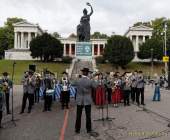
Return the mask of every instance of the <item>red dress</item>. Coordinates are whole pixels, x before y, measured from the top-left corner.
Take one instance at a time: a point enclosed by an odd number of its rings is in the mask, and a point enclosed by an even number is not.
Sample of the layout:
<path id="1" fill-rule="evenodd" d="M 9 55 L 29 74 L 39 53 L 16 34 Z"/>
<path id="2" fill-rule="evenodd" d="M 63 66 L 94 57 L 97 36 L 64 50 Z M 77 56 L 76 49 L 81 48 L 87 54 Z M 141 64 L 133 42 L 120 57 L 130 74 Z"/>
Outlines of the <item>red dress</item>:
<path id="1" fill-rule="evenodd" d="M 105 90 L 103 86 L 102 85 L 98 85 L 98 87 L 96 89 L 96 103 L 95 101 L 96 105 L 104 105 L 106 101 L 105 92 Z"/>
<path id="2" fill-rule="evenodd" d="M 116 87 L 112 94 L 112 103 L 116 104 L 121 102 L 122 97 L 121 90 L 119 86 L 116 86 Z"/>

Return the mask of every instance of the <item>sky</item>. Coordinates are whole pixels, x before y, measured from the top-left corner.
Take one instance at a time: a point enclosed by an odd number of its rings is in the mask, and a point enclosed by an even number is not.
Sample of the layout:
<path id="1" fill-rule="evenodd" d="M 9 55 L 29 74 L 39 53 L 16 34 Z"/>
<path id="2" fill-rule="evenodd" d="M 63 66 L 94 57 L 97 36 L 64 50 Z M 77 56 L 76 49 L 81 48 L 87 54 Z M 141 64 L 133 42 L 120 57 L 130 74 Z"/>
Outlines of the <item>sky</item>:
<path id="1" fill-rule="evenodd" d="M 76 33 L 76 27 L 79 23 L 80 19 L 83 14 L 82 12 L 84 8 L 87 8 L 90 13 L 90 8 L 85 3 L 90 2 L 94 10 L 94 12 L 91 18 L 90 25 L 91 23 L 91 33 L 98 31 L 110 35 L 114 32 L 117 34 L 123 35 L 127 31 L 129 27 L 133 26 L 134 23 L 141 21 L 143 22 L 152 20 L 153 19 L 161 17 L 165 17 L 170 18 L 170 0 L 0 0 L 0 26 L 3 26 L 5 21 L 9 17 L 16 17 L 23 18 L 32 23 L 38 23 L 43 30 L 47 30 L 50 33 L 54 32 L 58 32 L 62 37 L 67 37 L 72 33 Z"/>

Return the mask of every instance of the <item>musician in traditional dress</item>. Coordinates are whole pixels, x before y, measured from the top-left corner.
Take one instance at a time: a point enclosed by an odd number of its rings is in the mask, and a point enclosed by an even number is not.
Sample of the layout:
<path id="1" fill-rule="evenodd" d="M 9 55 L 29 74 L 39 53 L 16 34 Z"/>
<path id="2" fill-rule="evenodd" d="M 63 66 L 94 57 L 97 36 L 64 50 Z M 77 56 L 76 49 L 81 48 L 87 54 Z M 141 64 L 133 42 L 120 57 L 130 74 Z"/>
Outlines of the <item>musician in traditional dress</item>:
<path id="1" fill-rule="evenodd" d="M 35 98 L 35 103 L 39 103 L 39 95 L 41 84 L 41 75 L 39 74 L 37 74 L 36 79 L 35 92 L 34 98 L 35 96 L 34 100 Z"/>
<path id="2" fill-rule="evenodd" d="M 121 82 L 119 76 L 116 72 L 114 75 L 114 82 L 112 90 L 113 94 L 112 92 L 112 101 L 115 107 L 118 107 L 118 105 L 121 101 L 121 88 L 120 90 Z"/>
<path id="3" fill-rule="evenodd" d="M 125 72 L 123 77 L 122 78 L 123 89 L 124 101 L 124 106 L 130 106 L 129 99 L 129 98 L 131 91 L 131 82 L 130 78 L 127 74 L 127 72 Z"/>
<path id="4" fill-rule="evenodd" d="M 107 72 L 106 75 L 105 80 L 106 80 L 107 94 L 108 92 L 107 98 L 109 105 L 111 103 L 112 99 L 111 100 L 112 94 L 112 88 L 113 84 L 111 74 L 110 76 L 110 72 Z"/>
<path id="5" fill-rule="evenodd" d="M 68 76 L 67 72 L 63 72 L 62 74 L 63 74 L 62 78 L 60 83 L 61 83 L 62 88 L 61 89 L 61 97 L 60 95 L 62 109 L 64 109 L 65 105 L 67 110 L 68 109 L 69 109 L 70 94 L 69 86 L 70 84 L 68 77 Z"/>
<path id="6" fill-rule="evenodd" d="M 10 113 L 9 104 L 10 94 L 10 90 L 12 87 L 12 82 L 9 78 L 9 74 L 6 72 L 4 72 L 3 75 L 2 80 L 1 78 L 0 83 L 2 83 L 3 87 L 4 94 L 5 94 L 6 108 L 7 114 L 12 114 Z"/>
<path id="7" fill-rule="evenodd" d="M 131 96 L 132 102 L 133 104 L 136 100 L 137 90 L 137 76 L 138 72 L 136 71 L 135 70 L 130 78 L 132 83 L 131 84 Z"/>
<path id="8" fill-rule="evenodd" d="M 4 85 L 0 84 L 0 128 L 2 128 L 2 123 L 1 125 L 3 114 L 4 106 L 5 102 L 5 98 L 3 90 L 3 86 Z"/>
<path id="9" fill-rule="evenodd" d="M 35 85 L 36 83 L 34 75 L 34 72 L 30 70 L 31 71 L 26 72 L 22 80 L 24 95 L 23 94 L 22 108 L 20 114 L 24 113 L 24 111 L 26 106 L 27 98 L 29 102 L 28 110 L 28 113 L 31 113 L 32 108 L 34 101 Z"/>
<path id="10" fill-rule="evenodd" d="M 53 80 L 50 76 L 50 72 L 48 71 L 46 71 L 45 74 L 43 81 L 43 85 L 45 90 L 44 91 L 44 107 L 43 112 L 47 111 L 51 111 L 52 102 L 53 98 L 54 90 L 54 85 Z"/>
<path id="11" fill-rule="evenodd" d="M 106 100 L 106 93 L 105 95 L 106 91 L 106 83 L 104 77 L 103 79 L 103 74 L 100 72 L 99 72 L 95 75 L 97 75 L 97 81 L 96 81 L 98 86 L 96 88 L 96 103 L 95 101 L 96 105 L 104 106 L 103 105 L 105 104 Z"/>

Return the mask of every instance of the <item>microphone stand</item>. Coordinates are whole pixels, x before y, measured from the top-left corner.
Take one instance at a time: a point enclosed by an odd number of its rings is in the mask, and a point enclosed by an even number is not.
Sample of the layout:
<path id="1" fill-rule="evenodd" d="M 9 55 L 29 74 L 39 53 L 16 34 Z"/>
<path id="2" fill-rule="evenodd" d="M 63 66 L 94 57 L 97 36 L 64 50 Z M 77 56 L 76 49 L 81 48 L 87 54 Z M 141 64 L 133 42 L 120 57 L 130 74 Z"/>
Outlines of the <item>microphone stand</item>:
<path id="1" fill-rule="evenodd" d="M 18 121 L 14 119 L 14 108 L 13 101 L 14 97 L 13 99 L 14 89 L 13 90 L 14 81 L 14 75 L 16 62 L 14 60 L 13 64 L 12 75 L 12 119 L 11 120 L 15 127 L 16 125 L 15 121 Z"/>

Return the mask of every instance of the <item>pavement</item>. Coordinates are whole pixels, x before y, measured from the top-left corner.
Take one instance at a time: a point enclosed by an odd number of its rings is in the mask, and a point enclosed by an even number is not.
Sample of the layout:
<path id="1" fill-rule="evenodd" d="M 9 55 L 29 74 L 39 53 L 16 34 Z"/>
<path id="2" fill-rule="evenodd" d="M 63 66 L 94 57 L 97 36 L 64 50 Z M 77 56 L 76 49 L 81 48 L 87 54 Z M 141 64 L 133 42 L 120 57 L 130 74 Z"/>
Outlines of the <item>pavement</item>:
<path id="1" fill-rule="evenodd" d="M 116 118 L 111 121 L 92 121 L 94 131 L 100 134 L 98 137 L 92 137 L 86 133 L 85 124 L 85 116 L 84 111 L 82 117 L 82 128 L 80 134 L 75 134 L 74 129 L 76 113 L 76 106 L 73 98 L 71 101 L 69 110 L 61 110 L 59 101 L 53 102 L 52 112 L 42 112 L 43 108 L 43 100 L 39 104 L 35 104 L 32 111 L 29 115 L 26 110 L 24 114 L 22 115 L 19 114 L 21 108 L 22 96 L 22 86 L 15 86 L 14 91 L 14 118 L 17 119 L 15 127 L 14 123 L 11 120 L 11 115 L 6 115 L 4 111 L 3 124 L 4 128 L 0 130 L 0 140 L 147 140 L 152 140 L 150 139 L 159 140 L 170 140 L 170 128 L 167 126 L 170 121 L 170 113 L 169 109 L 170 103 L 169 101 L 170 97 L 170 91 L 161 90 L 161 102 L 153 102 L 152 99 L 154 88 L 148 85 L 145 89 L 145 102 L 146 106 L 139 107 L 131 104 L 131 106 L 125 107 L 121 103 L 116 109 L 113 105 L 109 105 L 109 117 Z M 92 108 L 92 120 L 100 119 L 102 111 L 93 105 Z M 106 117 L 106 108 L 104 108 L 104 117 Z"/>

